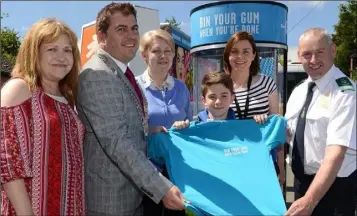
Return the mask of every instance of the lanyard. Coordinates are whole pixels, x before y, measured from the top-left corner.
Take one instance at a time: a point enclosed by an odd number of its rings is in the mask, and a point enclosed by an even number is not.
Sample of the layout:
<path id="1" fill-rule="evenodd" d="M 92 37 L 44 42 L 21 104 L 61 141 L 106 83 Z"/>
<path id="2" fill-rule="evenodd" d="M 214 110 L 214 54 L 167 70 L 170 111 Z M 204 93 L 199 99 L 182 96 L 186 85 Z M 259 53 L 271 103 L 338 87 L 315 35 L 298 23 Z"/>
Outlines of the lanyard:
<path id="1" fill-rule="evenodd" d="M 248 79 L 247 88 L 247 95 L 245 105 L 244 116 L 242 116 L 242 112 L 241 110 L 238 102 L 236 96 L 234 98 L 239 119 L 246 119 L 248 114 L 249 104 L 249 93 L 251 85 L 252 79 L 252 75 L 250 74 Z"/>

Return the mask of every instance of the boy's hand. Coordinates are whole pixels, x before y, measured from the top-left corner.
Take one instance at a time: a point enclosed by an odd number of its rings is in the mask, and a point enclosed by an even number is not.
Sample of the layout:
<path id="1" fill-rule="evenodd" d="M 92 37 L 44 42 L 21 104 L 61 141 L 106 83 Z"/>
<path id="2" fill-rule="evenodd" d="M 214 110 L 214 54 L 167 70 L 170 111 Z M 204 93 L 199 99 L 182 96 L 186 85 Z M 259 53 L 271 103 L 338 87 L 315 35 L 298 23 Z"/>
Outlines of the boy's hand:
<path id="1" fill-rule="evenodd" d="M 180 130 L 181 130 L 188 127 L 190 122 L 188 121 L 190 120 L 186 120 L 184 121 L 179 121 L 173 122 L 175 123 L 171 126 L 176 128 Z"/>
<path id="2" fill-rule="evenodd" d="M 257 115 L 253 116 L 254 120 L 259 124 L 261 124 L 266 123 L 264 122 L 268 119 L 268 115 L 264 114 L 262 115 Z"/>

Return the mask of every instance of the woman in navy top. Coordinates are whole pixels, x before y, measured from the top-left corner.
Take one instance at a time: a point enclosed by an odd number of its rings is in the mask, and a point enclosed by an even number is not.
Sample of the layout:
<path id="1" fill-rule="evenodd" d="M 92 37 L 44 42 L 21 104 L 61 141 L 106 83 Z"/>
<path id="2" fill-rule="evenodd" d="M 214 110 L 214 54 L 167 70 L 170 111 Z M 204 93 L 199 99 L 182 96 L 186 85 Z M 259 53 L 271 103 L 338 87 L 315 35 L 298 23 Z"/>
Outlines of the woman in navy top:
<path id="1" fill-rule="evenodd" d="M 141 39 L 139 49 L 148 67 L 144 73 L 136 78 L 146 97 L 148 102 L 148 121 L 150 127 L 164 126 L 165 128 L 169 128 L 177 121 L 192 121 L 192 113 L 190 103 L 189 91 L 185 84 L 179 80 L 169 75 L 169 70 L 172 66 L 175 48 L 173 40 L 170 34 L 166 31 L 160 29 L 150 31 L 144 34 Z M 143 201 L 144 209 L 144 215 L 162 215 L 163 208 L 163 204 L 156 205 L 152 200 L 145 196 Z M 185 215 L 185 211 L 174 211 L 164 210 L 164 216 L 172 216 Z M 161 167 L 157 166 L 158 170 L 161 171 Z M 167 178 L 167 175 L 164 169 L 164 174 Z"/>

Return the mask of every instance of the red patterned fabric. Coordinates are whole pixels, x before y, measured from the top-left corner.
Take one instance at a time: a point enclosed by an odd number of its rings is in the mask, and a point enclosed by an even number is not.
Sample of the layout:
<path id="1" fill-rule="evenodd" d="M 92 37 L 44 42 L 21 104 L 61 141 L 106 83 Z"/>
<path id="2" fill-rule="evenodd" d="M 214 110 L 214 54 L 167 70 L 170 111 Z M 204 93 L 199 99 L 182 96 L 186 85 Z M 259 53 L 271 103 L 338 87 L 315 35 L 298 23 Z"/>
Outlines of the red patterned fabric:
<path id="1" fill-rule="evenodd" d="M 2 184 L 18 179 L 24 179 L 31 200 L 33 211 L 35 215 L 85 215 L 84 190 L 84 181 L 83 158 L 82 147 L 84 135 L 84 126 L 77 116 L 73 109 L 68 105 L 57 101 L 40 91 L 36 91 L 32 97 L 19 105 L 5 108 L 1 107 L 1 153 L 0 157 L 1 179 Z M 1 188 L 1 215 L 16 215 L 2 187 Z"/>

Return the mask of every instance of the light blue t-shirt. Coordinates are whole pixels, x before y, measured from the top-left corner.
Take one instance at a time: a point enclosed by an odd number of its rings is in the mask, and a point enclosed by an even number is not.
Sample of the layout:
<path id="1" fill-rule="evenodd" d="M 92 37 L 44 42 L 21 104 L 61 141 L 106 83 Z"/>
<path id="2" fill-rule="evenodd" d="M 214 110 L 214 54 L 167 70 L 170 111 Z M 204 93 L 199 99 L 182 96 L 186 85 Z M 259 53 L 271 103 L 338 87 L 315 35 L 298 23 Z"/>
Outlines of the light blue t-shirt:
<path id="1" fill-rule="evenodd" d="M 192 203 L 185 206 L 198 215 L 282 215 L 287 211 L 270 153 L 270 150 L 285 142 L 286 136 L 286 120 L 282 117 L 275 115 L 271 115 L 264 125 L 259 125 L 253 120 L 240 120 L 212 121 L 199 123 L 191 122 L 190 126 L 184 130 L 170 129 L 168 134 L 159 133 L 149 138 L 149 157 L 159 163 L 166 163 L 170 179 L 181 191 L 186 199 Z"/>

